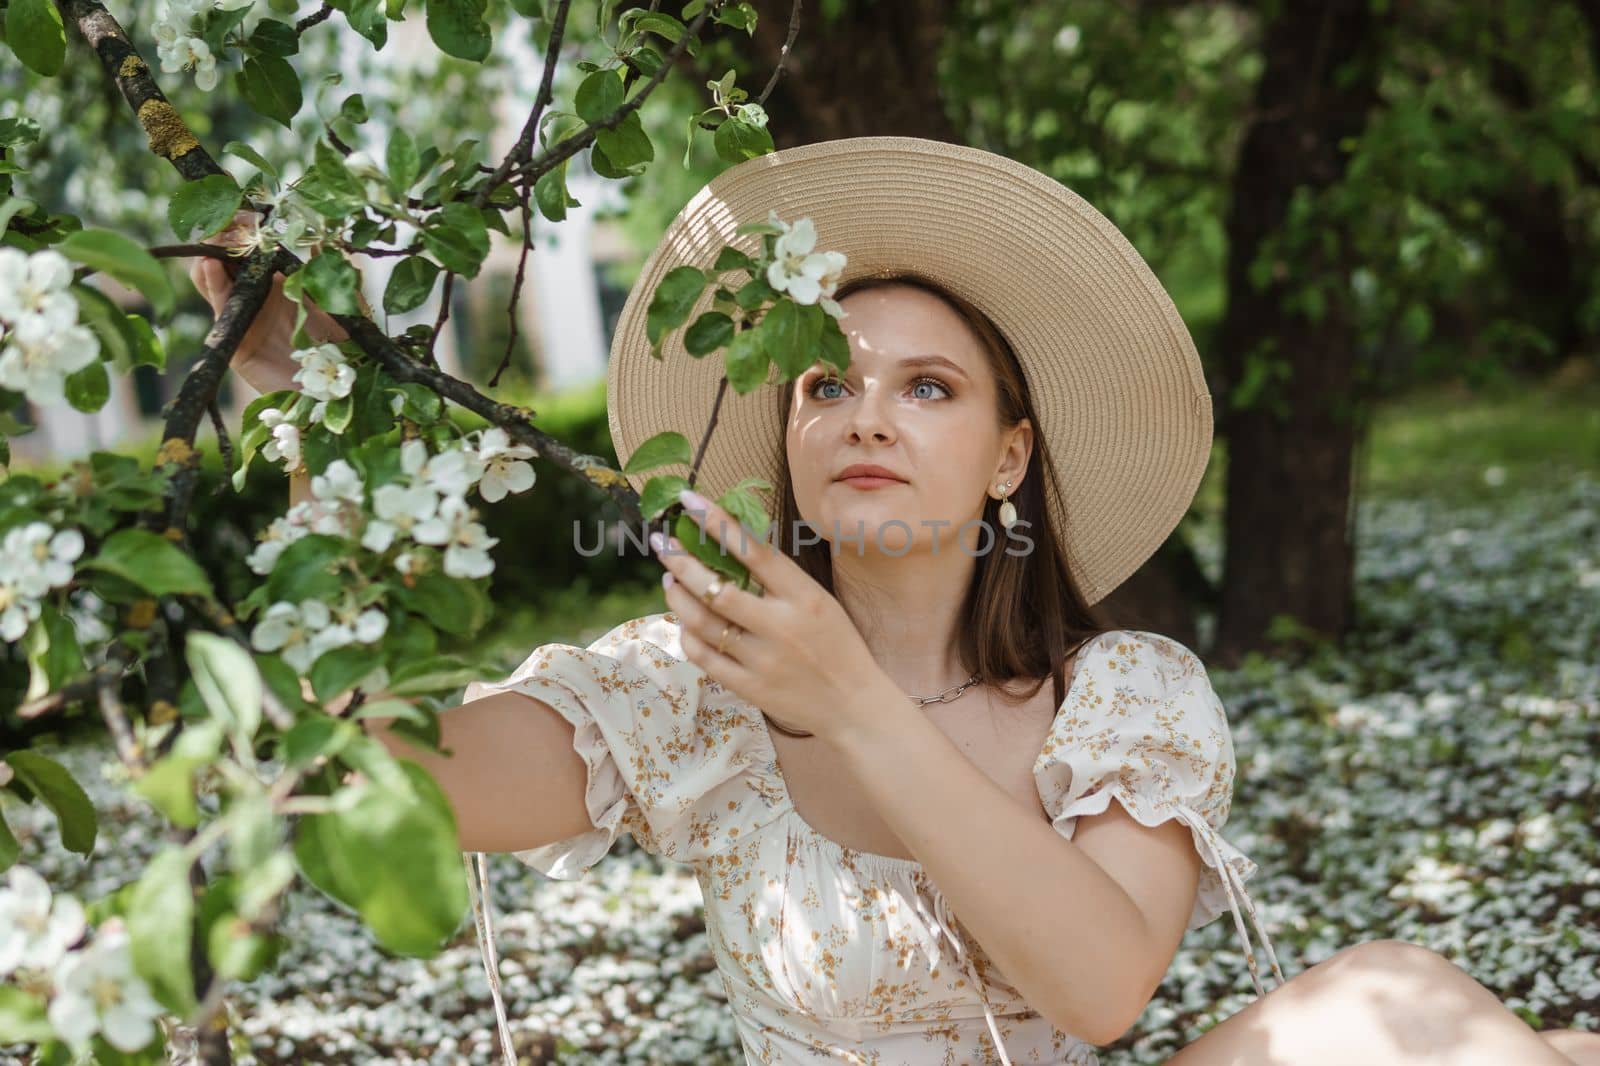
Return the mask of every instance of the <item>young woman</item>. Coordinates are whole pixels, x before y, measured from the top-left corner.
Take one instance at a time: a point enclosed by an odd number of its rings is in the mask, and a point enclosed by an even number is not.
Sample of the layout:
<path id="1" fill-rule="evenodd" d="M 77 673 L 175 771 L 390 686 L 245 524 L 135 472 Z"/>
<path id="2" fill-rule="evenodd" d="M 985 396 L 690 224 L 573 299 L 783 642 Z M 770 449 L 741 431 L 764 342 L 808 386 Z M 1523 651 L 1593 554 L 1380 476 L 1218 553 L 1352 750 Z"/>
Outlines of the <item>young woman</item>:
<path id="1" fill-rule="evenodd" d="M 685 207 L 643 269 L 617 327 L 608 375 L 611 428 L 620 458 L 664 428 L 699 437 L 718 389 L 720 358 L 690 359 L 674 338 L 656 362 L 644 333 L 649 293 L 670 268 L 710 264 L 738 225 L 767 211 L 812 221 L 823 245 L 845 253 L 849 267 L 812 294 L 837 299 L 852 358 L 842 375 L 820 361 L 789 385 L 724 397 L 698 483 L 718 491 L 753 474 L 777 487 L 778 523 L 769 543 L 702 498 L 685 501 L 705 531 L 751 568 L 761 595 L 721 580 L 676 544 L 657 542 L 669 610 L 623 622 L 586 647 L 542 645 L 504 681 L 475 683 L 441 721 L 446 759 L 373 726 L 389 748 L 429 769 L 451 799 L 466 851 L 509 852 L 553 878 L 582 877 L 625 829 L 647 850 L 693 866 L 704 893 L 708 934 L 751 1063 L 1098 1063 L 1093 1046 L 1113 1042 L 1144 1012 L 1186 932 L 1230 911 L 1259 998 L 1184 1048 L 1171 1064 L 1600 1063 L 1600 1038 L 1576 1032 L 1535 1032 L 1456 965 L 1422 947 L 1386 939 L 1354 945 L 1286 980 L 1244 885 L 1256 865 L 1223 837 L 1236 766 L 1226 715 L 1193 651 L 1160 633 L 1104 627 L 1091 608 L 1154 552 L 1188 507 L 1210 452 L 1212 405 L 1192 342 L 1165 292 L 1125 238 L 1093 208 L 1047 177 L 989 152 L 893 136 L 822 142 L 751 160 L 720 175 Z M 288 380 L 286 306 L 276 296 L 236 367 L 262 389 Z M 226 276 L 206 260 L 194 277 L 215 308 L 227 297 Z M 1278 986 L 1265 992 L 1244 918 L 1256 929 Z M 804 276 L 809 243 L 795 239 L 795 277 Z"/>

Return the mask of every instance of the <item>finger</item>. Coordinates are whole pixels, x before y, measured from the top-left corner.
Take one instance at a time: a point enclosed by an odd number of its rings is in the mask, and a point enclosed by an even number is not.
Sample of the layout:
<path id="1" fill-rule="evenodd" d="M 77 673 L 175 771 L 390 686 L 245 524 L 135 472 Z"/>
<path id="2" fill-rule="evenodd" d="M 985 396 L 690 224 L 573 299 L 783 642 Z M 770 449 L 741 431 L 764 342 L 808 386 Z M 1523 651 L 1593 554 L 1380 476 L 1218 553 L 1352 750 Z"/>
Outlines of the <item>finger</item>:
<path id="1" fill-rule="evenodd" d="M 693 633 L 713 648 L 721 638 L 726 627 L 733 626 L 724 645 L 727 656 L 731 657 L 748 645 L 751 639 L 748 627 L 721 613 L 716 607 L 706 605 L 700 597 L 676 579 L 664 591 L 668 607 L 679 616 L 682 628 Z M 722 600 L 720 592 L 717 601 Z"/>
<path id="2" fill-rule="evenodd" d="M 803 575 L 797 564 L 777 551 L 767 538 L 741 522 L 714 501 L 702 497 L 703 505 L 698 501 L 692 505 L 680 498 L 685 510 L 707 536 L 715 540 L 727 554 L 731 555 L 747 568 L 763 587 L 781 593 L 795 593 L 800 589 L 794 577 Z"/>
<path id="3" fill-rule="evenodd" d="M 675 580 L 675 586 L 706 609 L 753 632 L 767 632 L 766 621 L 772 608 L 769 602 L 741 588 L 732 579 L 722 576 L 721 587 L 708 606 L 701 598 L 720 575 L 694 557 L 674 538 L 667 538 L 665 550 L 657 552 L 658 559 Z M 722 623 L 717 622 L 718 633 Z"/>

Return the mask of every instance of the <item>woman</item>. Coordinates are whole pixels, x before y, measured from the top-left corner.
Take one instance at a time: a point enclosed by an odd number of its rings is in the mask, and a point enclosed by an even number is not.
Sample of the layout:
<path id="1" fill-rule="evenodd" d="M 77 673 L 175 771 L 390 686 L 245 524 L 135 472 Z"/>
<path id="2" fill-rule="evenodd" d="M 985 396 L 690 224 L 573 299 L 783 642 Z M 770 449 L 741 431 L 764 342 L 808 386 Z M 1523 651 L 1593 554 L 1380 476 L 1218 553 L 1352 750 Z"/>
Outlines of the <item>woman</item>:
<path id="1" fill-rule="evenodd" d="M 426 766 L 451 798 L 465 851 L 508 851 L 553 878 L 581 877 L 626 829 L 649 851 L 692 865 L 705 895 L 708 934 L 750 1062 L 1098 1062 L 1093 1046 L 1113 1042 L 1142 1014 L 1186 932 L 1230 910 L 1259 998 L 1187 1046 L 1171 1063 L 1600 1063 L 1594 1036 L 1534 1032 L 1459 968 L 1422 947 L 1389 940 L 1358 944 L 1286 980 L 1244 887 L 1256 866 L 1222 836 L 1236 766 L 1225 714 L 1196 655 L 1161 634 L 1098 626 L 1092 607 L 1154 552 L 1188 507 L 1210 452 L 1211 402 L 1192 342 L 1165 292 L 1123 236 L 1093 208 L 1046 176 L 991 153 L 911 138 L 860 138 L 793 148 L 730 168 L 687 204 L 643 269 L 617 327 L 607 381 L 612 433 L 620 458 L 664 428 L 699 435 L 718 389 L 720 358 L 690 359 L 673 336 L 656 362 L 644 334 L 649 294 L 668 269 L 710 263 L 738 225 L 766 211 L 806 219 L 850 267 L 821 288 L 839 303 L 852 358 L 843 375 L 819 362 L 788 386 L 724 396 L 698 482 L 719 491 L 752 473 L 774 484 L 781 504 L 772 544 L 698 497 L 684 500 L 705 530 L 754 572 L 761 596 L 724 582 L 673 543 L 656 542 L 669 610 L 622 623 L 588 646 L 542 645 L 502 682 L 474 684 L 441 722 L 446 759 L 373 726 L 389 748 Z M 276 299 L 236 367 L 262 389 L 288 380 L 286 307 Z M 205 261 L 194 277 L 216 308 L 227 295 L 225 275 Z M 1279 987 L 1264 991 L 1244 917 L 1257 931 Z M 337 338 L 336 325 L 318 317 L 316 335 Z"/>

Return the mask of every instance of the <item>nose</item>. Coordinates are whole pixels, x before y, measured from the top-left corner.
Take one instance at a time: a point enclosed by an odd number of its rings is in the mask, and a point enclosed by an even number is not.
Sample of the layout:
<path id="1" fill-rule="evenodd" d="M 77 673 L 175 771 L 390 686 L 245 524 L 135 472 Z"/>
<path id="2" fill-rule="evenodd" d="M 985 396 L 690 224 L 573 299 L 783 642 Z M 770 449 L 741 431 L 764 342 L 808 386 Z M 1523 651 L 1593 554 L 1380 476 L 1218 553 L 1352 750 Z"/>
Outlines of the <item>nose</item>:
<path id="1" fill-rule="evenodd" d="M 892 400 L 885 400 L 883 389 L 875 383 L 864 388 L 865 395 L 852 408 L 847 427 L 851 442 L 858 442 L 867 437 L 879 442 L 892 442 L 896 437 L 892 416 L 885 408 L 886 403 L 892 411 Z"/>

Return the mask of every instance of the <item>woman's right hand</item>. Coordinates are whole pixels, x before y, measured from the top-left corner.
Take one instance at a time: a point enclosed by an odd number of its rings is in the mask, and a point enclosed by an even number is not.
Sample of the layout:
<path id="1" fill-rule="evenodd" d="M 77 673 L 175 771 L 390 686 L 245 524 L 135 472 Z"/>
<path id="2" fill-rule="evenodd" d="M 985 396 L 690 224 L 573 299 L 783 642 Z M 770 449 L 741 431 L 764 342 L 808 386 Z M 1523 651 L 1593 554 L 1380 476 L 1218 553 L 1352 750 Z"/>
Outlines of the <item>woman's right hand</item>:
<path id="1" fill-rule="evenodd" d="M 283 295 L 284 275 L 274 271 L 268 297 L 239 344 L 230 364 L 236 374 L 260 393 L 296 388 L 293 377 L 299 367 L 290 356 L 297 307 Z M 207 256 L 196 256 L 190 266 L 191 281 L 211 306 L 214 314 L 219 313 L 233 289 L 232 260 L 225 266 L 222 260 Z M 347 332 L 307 296 L 306 332 L 319 343 L 347 340 Z M 241 208 L 228 227 L 202 242 L 235 248 L 260 223 L 259 213 Z"/>

